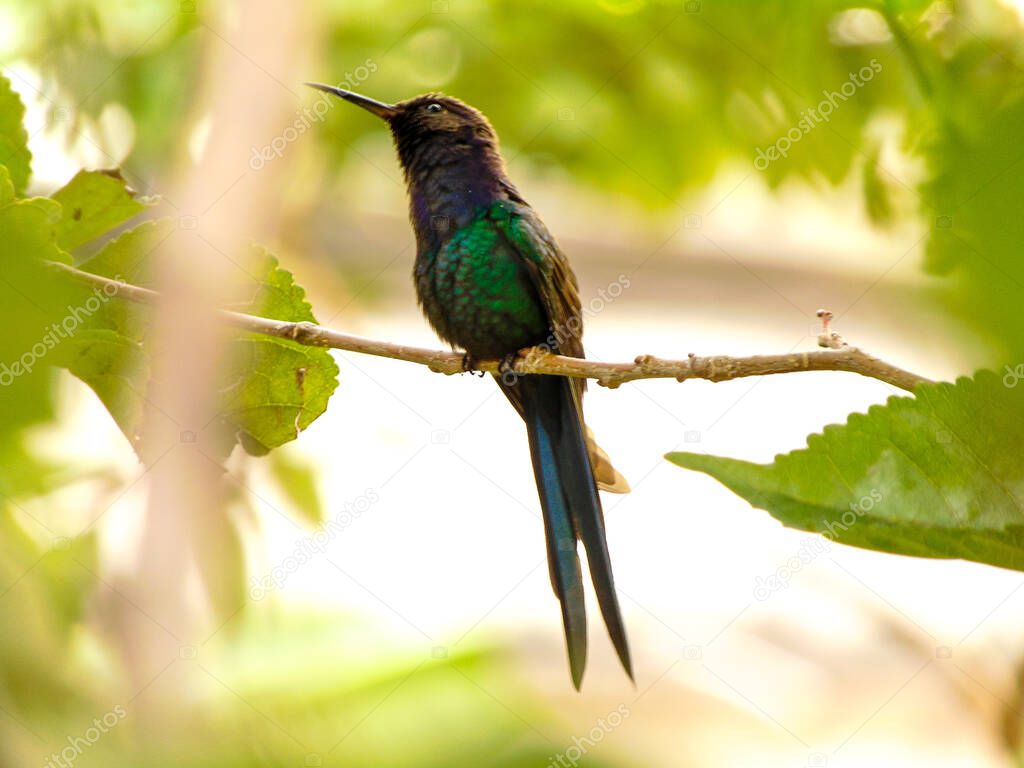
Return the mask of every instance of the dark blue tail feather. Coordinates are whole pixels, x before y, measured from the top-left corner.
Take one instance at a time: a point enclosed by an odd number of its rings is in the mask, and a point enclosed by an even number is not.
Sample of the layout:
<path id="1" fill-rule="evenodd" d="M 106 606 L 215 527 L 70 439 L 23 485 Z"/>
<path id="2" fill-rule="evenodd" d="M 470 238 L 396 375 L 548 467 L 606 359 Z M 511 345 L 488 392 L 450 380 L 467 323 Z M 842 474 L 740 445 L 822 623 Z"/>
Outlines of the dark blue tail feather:
<path id="1" fill-rule="evenodd" d="M 543 510 L 552 586 L 561 603 L 567 648 L 574 685 L 579 688 L 585 666 L 587 649 L 586 620 L 580 562 L 577 550 L 577 540 L 583 540 L 600 608 L 614 646 L 627 673 L 632 678 L 632 665 L 624 627 L 614 587 L 604 525 L 603 513 L 592 470 L 579 408 L 570 382 L 566 377 L 520 376 L 512 388 L 518 389 L 513 400 L 520 402 L 527 427 L 536 480 Z"/>

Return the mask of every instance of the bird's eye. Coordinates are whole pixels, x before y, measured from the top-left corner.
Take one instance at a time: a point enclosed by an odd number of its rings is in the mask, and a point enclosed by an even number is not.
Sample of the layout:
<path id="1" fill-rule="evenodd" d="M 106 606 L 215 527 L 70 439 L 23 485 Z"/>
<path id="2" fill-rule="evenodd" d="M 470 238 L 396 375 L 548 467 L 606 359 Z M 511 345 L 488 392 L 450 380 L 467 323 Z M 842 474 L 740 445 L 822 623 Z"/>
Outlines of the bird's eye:
<path id="1" fill-rule="evenodd" d="M 436 103 L 431 103 L 426 106 L 426 111 L 430 113 L 440 113 L 443 109 L 442 104 Z"/>

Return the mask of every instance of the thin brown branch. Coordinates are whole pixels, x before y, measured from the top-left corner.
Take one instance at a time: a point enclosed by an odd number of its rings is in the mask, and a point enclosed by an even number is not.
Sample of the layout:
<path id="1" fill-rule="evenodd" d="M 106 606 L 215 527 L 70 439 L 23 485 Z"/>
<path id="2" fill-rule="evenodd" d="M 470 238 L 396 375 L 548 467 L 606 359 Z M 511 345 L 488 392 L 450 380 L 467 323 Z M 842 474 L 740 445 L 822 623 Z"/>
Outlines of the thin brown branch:
<path id="1" fill-rule="evenodd" d="M 746 377 L 810 371 L 846 371 L 877 379 L 907 391 L 930 380 L 884 361 L 844 342 L 841 337 L 830 329 L 831 313 L 821 309 L 818 313 L 824 324 L 818 345 L 828 348 L 806 352 L 736 357 L 723 355 L 703 356 L 691 354 L 684 360 L 665 359 L 643 354 L 630 363 L 610 363 L 560 356 L 538 348 L 524 350 L 510 371 L 522 374 L 544 374 L 596 379 L 599 385 L 615 388 L 626 382 L 642 379 L 673 378 L 681 382 L 692 378 L 717 382 Z M 221 309 L 219 315 L 230 325 L 241 330 L 289 339 L 304 345 L 325 347 L 418 363 L 444 375 L 464 372 L 462 354 L 362 338 L 310 323 L 279 321 Z M 65 265 L 55 264 L 57 268 L 81 282 L 107 289 L 113 294 L 138 303 L 155 303 L 160 297 L 155 291 L 84 272 Z M 502 373 L 500 360 L 475 362 L 476 369 L 488 373 Z"/>

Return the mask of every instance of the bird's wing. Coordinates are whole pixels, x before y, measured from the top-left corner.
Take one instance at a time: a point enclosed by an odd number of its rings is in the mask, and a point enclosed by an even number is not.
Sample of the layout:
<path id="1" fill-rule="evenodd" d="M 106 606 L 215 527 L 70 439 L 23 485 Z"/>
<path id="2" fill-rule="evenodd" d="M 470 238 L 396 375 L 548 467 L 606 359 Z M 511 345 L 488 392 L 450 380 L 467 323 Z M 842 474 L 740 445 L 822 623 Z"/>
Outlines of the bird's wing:
<path id="1" fill-rule="evenodd" d="M 510 244 L 519 255 L 546 311 L 557 352 L 567 356 L 583 358 L 582 331 L 582 309 L 576 277 L 568 261 L 539 217 L 522 199 L 517 197 L 502 206 L 504 233 Z M 628 493 L 630 487 L 624 476 L 615 469 L 607 455 L 594 440 L 590 430 L 586 427 L 586 438 L 596 481 L 603 490 L 616 493 Z M 582 421 L 582 396 L 586 386 L 586 379 L 573 379 L 573 390 Z M 522 413 L 521 405 L 515 402 L 514 393 L 507 393 L 514 406 Z"/>
<path id="2" fill-rule="evenodd" d="M 543 223 L 533 210 L 525 205 L 506 203 L 504 207 L 508 213 L 504 234 L 521 259 L 546 311 L 557 351 L 561 354 L 574 357 L 584 357 L 582 342 L 582 311 L 576 278 L 565 255 L 559 248 Z"/>

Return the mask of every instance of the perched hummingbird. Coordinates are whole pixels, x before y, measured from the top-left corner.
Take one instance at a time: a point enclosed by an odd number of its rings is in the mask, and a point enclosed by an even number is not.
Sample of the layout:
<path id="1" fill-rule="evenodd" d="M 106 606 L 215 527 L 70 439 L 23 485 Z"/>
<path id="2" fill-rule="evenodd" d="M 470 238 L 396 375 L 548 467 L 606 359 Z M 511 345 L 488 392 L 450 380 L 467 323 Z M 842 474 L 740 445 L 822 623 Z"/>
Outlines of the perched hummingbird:
<path id="1" fill-rule="evenodd" d="M 483 113 L 454 98 L 432 93 L 390 105 L 329 85 L 307 83 L 312 87 L 335 95 L 383 119 L 390 129 L 408 187 L 411 219 L 417 242 L 414 276 L 419 303 L 433 328 L 446 342 L 465 351 L 468 370 L 475 360 L 496 359 L 510 363 L 521 348 L 543 346 L 558 354 L 582 358 L 582 313 L 576 278 L 566 258 L 538 216 L 508 179 L 495 131 Z M 584 544 L 597 597 L 610 636 L 623 667 L 632 679 L 631 658 L 613 582 L 598 486 L 614 492 L 628 492 L 628 486 L 590 436 L 582 417 L 583 380 L 541 375 L 503 375 L 494 379 L 525 421 L 545 527 L 551 583 L 560 602 L 572 681 L 579 690 L 586 662 L 587 634 L 583 586 L 577 542 Z"/>

